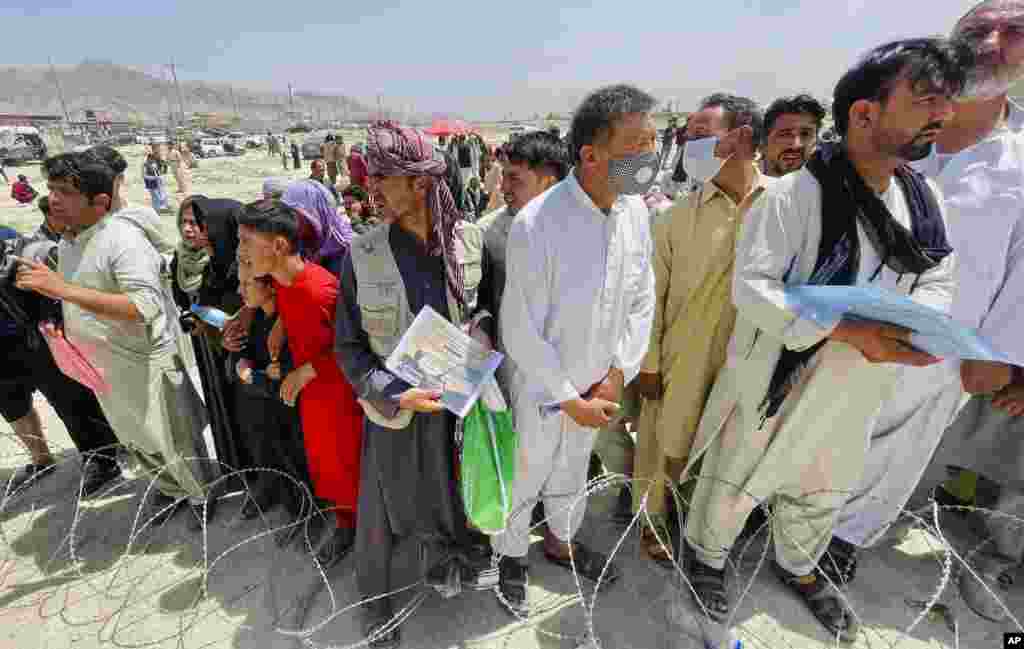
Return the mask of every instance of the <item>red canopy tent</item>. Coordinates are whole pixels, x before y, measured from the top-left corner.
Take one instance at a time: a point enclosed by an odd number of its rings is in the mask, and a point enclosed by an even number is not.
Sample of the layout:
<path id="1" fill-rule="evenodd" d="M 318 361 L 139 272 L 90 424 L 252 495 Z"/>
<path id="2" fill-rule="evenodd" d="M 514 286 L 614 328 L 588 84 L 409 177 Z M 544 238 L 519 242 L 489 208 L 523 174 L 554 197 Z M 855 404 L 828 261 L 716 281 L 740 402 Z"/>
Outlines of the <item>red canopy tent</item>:
<path id="1" fill-rule="evenodd" d="M 425 131 L 428 134 L 438 136 L 447 136 L 464 134 L 473 132 L 473 128 L 462 120 L 437 119 L 433 121 L 431 127 Z"/>
<path id="2" fill-rule="evenodd" d="M 460 131 L 455 121 L 444 119 L 437 119 L 439 120 L 434 120 L 430 128 L 426 130 L 426 133 L 437 136 L 448 136 L 460 133 Z"/>

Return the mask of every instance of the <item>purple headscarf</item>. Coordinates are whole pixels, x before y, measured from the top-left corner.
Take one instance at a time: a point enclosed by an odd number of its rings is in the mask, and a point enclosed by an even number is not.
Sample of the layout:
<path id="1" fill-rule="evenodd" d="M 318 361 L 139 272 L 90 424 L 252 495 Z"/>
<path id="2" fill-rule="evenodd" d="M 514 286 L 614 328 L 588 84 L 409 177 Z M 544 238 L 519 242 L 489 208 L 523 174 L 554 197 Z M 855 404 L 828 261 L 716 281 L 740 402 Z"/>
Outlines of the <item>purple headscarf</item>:
<path id="1" fill-rule="evenodd" d="M 428 206 L 433 218 L 433 231 L 428 247 L 430 254 L 443 256 L 448 286 L 460 307 L 465 308 L 464 280 L 461 266 L 454 260 L 454 232 L 456 224 L 463 219 L 444 177 L 447 167 L 445 159 L 426 136 L 418 130 L 401 126 L 390 121 L 376 123 L 368 128 L 367 154 L 366 159 L 370 175 L 392 176 L 425 176 L 430 178 L 432 186 L 428 194 Z"/>
<path id="2" fill-rule="evenodd" d="M 304 252 L 304 256 L 316 263 L 326 259 L 331 259 L 348 250 L 351 241 L 354 235 L 348 218 L 338 214 L 328 190 L 319 182 L 312 180 L 300 180 L 289 184 L 280 200 L 290 207 L 300 209 L 315 235 L 315 240 Z"/>

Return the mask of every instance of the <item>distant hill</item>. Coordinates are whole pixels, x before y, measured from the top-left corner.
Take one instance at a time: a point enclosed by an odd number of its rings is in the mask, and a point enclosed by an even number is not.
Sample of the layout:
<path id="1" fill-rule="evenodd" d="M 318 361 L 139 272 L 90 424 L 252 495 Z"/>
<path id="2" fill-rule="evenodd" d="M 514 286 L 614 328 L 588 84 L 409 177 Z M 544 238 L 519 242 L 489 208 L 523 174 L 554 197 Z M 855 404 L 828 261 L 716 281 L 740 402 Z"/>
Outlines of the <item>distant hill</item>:
<path id="1" fill-rule="evenodd" d="M 86 109 L 109 112 L 115 121 L 137 121 L 147 124 L 164 124 L 169 113 L 180 114 L 179 101 L 174 87 L 165 80 L 131 67 L 106 62 L 86 61 L 76 66 L 59 66 L 57 71 L 72 120 L 82 120 Z M 186 113 L 207 112 L 234 114 L 236 104 L 244 124 L 251 126 L 287 123 L 286 111 L 292 110 L 285 92 L 275 93 L 256 91 L 224 84 L 180 81 Z M 62 110 L 49 67 L 41 65 L 0 67 L 0 113 L 62 114 Z M 376 116 L 376 110 L 346 96 L 324 96 L 295 92 L 293 110 L 316 119 L 358 120 Z"/>

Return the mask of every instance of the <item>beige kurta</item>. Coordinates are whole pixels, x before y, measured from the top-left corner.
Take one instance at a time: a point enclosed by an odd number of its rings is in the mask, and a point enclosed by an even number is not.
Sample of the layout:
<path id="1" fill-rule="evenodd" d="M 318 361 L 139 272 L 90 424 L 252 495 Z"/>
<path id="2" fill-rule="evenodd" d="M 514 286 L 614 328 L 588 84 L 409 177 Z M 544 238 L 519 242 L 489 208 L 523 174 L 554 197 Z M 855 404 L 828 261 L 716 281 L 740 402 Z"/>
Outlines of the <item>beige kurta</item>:
<path id="1" fill-rule="evenodd" d="M 634 503 L 637 508 L 646 493 L 648 513 L 664 514 L 670 459 L 681 460 L 685 464 L 706 400 L 718 371 L 725 362 L 728 343 L 736 317 L 731 295 L 736 238 L 745 212 L 770 180 L 759 173 L 750 195 L 738 204 L 711 181 L 676 203 L 672 209 L 658 218 L 654 226 L 654 263 L 657 301 L 650 346 L 641 371 L 662 374 L 664 393 L 661 401 L 645 401 L 638 427 L 638 443 L 635 472 L 643 487 L 634 491 Z"/>
<path id="2" fill-rule="evenodd" d="M 662 401 L 644 404 L 644 419 L 650 419 L 651 427 L 665 455 L 676 458 L 687 456 L 707 398 L 717 373 L 725 361 L 728 343 L 736 317 L 731 294 L 736 238 L 746 209 L 761 192 L 769 179 L 759 174 L 754 189 L 739 205 L 711 181 L 678 203 L 654 224 L 654 259 L 657 299 L 651 342 L 641 371 L 662 374 L 665 391 Z"/>
<path id="3" fill-rule="evenodd" d="M 112 389 L 96 396 L 117 437 L 149 469 L 166 466 L 166 471 L 158 478 L 157 487 L 168 496 L 202 498 L 203 486 L 184 459 L 202 455 L 201 434 L 206 421 L 203 407 L 176 357 L 177 348 L 175 312 L 161 280 L 163 260 L 140 226 L 113 213 L 60 246 L 59 271 L 70 283 L 102 292 L 127 295 L 143 317 L 143 322 L 121 322 L 102 318 L 70 302 L 62 303 L 66 336 L 106 378 Z"/>

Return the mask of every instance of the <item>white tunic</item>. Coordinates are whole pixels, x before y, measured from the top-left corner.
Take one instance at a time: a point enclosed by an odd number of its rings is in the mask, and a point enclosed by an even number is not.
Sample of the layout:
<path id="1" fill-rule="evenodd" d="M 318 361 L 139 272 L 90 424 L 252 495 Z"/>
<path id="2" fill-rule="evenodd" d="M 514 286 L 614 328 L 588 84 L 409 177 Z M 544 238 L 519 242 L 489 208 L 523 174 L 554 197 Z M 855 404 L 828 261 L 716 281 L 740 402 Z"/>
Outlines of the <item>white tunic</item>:
<path id="1" fill-rule="evenodd" d="M 998 129 L 978 143 L 952 156 L 943 166 L 934 154 L 917 165 L 921 171 L 934 173 L 944 196 L 948 236 L 957 256 L 956 287 L 950 315 L 963 324 L 977 329 L 994 347 L 1016 365 L 1024 365 L 1024 338 L 1014 317 L 1024 291 L 1024 112 L 1012 105 L 1006 127 Z M 872 546 L 898 517 L 928 465 L 943 434 L 964 400 L 956 362 L 951 361 L 915 374 L 912 380 L 902 380 L 888 399 L 873 433 L 865 474 L 859 490 L 859 497 L 847 505 L 836 535 L 859 546 Z"/>
<path id="2" fill-rule="evenodd" d="M 551 405 L 576 398 L 602 379 L 613 365 L 623 371 L 627 384 L 637 375 L 648 345 L 654 309 L 654 278 L 651 263 L 652 246 L 648 211 L 640 196 L 620 196 L 607 215 L 597 208 L 572 174 L 531 202 L 517 214 L 509 233 L 506 255 L 506 283 L 501 311 L 501 330 L 505 348 L 517 367 L 514 391 L 538 405 Z"/>
<path id="3" fill-rule="evenodd" d="M 832 332 L 788 309 L 784 293 L 786 285 L 806 284 L 815 266 L 821 234 L 822 198 L 820 185 L 806 169 L 777 180 L 749 210 L 738 245 L 733 295 L 739 315 L 730 344 L 729 357 L 718 378 L 701 420 L 694 451 L 706 451 L 701 476 L 716 479 L 699 481 L 694 497 L 686 537 L 704 563 L 720 565 L 755 501 L 785 493 L 789 500 L 776 502 L 777 521 L 784 529 L 775 535 L 778 562 L 794 574 L 805 574 L 813 567 L 830 538 L 836 508 L 860 481 L 868 437 L 886 395 L 898 377 L 897 367 L 868 363 L 855 348 L 828 341 L 811 361 L 776 417 L 762 425 L 761 407 L 782 348 L 803 350 L 827 338 Z M 912 299 L 942 309 L 948 305 L 952 289 L 953 255 L 920 277 L 900 276 L 885 267 L 875 276 L 881 258 L 859 227 L 861 254 L 858 284 L 875 275 L 872 285 L 905 294 L 917 283 Z M 909 227 L 909 212 L 900 187 L 894 180 L 881 198 L 896 221 Z M 700 456 L 692 453 L 691 464 Z"/>

